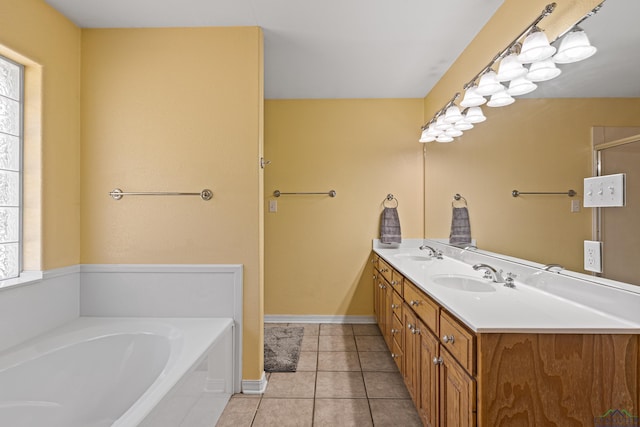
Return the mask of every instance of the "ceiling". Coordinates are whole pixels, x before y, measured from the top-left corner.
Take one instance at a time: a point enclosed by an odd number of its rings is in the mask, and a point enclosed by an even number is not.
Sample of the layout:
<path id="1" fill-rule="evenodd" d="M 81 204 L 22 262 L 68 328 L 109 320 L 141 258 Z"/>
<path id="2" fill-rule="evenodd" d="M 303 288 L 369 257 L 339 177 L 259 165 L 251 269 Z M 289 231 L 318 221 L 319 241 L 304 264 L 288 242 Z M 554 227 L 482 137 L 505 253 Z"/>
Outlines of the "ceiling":
<path id="1" fill-rule="evenodd" d="M 81 28 L 232 26 L 261 26 L 264 32 L 265 46 L 265 98 L 270 99 L 332 98 L 421 98 L 426 95 L 499 7 L 504 0 L 469 1 L 465 0 L 324 0 L 320 1 L 302 0 L 45 0 Z"/>

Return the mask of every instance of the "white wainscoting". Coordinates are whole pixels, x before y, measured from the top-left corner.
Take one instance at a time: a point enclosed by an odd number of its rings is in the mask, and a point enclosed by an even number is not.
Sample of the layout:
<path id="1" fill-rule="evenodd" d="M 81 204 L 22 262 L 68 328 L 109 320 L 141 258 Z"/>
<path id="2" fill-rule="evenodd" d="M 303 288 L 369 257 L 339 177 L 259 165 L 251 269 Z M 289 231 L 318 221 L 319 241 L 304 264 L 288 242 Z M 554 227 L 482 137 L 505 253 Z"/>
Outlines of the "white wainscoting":
<path id="1" fill-rule="evenodd" d="M 80 284 L 79 273 L 80 269 L 78 265 L 43 272 L 42 279 L 28 283 L 0 289 L 0 352 L 79 317 L 79 302 Z"/>
<path id="2" fill-rule="evenodd" d="M 226 317 L 234 319 L 234 392 L 240 392 L 242 371 L 243 269 L 241 264 L 224 265 L 216 264 L 207 265 L 127 264 L 84 264 L 80 270 L 80 316 L 151 317 Z"/>

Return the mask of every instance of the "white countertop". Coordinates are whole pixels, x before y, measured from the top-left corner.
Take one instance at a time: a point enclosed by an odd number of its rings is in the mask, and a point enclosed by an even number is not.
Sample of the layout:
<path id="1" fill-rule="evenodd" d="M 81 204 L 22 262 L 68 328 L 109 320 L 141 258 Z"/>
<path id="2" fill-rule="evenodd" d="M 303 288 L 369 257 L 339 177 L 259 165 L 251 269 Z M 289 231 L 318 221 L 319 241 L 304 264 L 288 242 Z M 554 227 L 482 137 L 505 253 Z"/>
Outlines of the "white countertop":
<path id="1" fill-rule="evenodd" d="M 472 264 L 447 255 L 442 259 L 417 260 L 406 255 L 425 256 L 428 251 L 420 250 L 413 240 L 396 248 L 382 248 L 374 242 L 374 251 L 392 266 L 475 332 L 578 333 L 640 333 L 640 306 L 636 305 L 631 316 L 637 311 L 637 319 L 618 315 L 619 311 L 610 312 L 548 292 L 554 288 L 552 280 L 561 280 L 563 286 L 580 286 L 580 284 L 566 284 L 566 280 L 578 280 L 520 265 L 497 261 L 493 258 L 477 260 L 483 256 L 473 253 L 474 262 L 483 262 L 506 271 L 503 273 L 518 271 L 515 288 L 509 288 L 488 279 L 482 279 L 482 272 L 473 270 Z M 483 281 L 495 288 L 495 292 L 469 292 L 437 284 L 433 280 L 433 275 L 452 274 L 472 277 Z M 621 306 L 631 296 L 629 291 L 602 287 L 594 289 L 599 295 L 586 295 L 585 301 L 602 299 L 603 291 L 609 307 L 617 307 L 614 300 L 619 297 Z M 581 292 L 589 292 L 596 285 L 590 284 L 577 288 Z M 443 247 L 433 241 L 426 242 L 437 249 Z M 635 296 L 640 301 L 640 292 Z M 455 253 L 465 253 L 457 249 Z"/>

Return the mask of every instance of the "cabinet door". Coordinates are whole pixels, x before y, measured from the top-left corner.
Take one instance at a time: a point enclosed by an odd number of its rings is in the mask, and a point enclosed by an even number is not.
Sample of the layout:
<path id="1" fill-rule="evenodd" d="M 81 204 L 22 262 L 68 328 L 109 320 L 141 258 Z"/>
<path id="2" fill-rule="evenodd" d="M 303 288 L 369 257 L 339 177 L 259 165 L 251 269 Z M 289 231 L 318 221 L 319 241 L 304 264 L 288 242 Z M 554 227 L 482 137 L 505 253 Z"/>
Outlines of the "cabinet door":
<path id="1" fill-rule="evenodd" d="M 468 375 L 464 370 L 446 350 L 440 347 L 440 357 L 442 361 L 440 368 L 440 425 L 444 427 L 475 427 L 476 422 L 476 387 L 475 380 Z"/>
<path id="2" fill-rule="evenodd" d="M 379 298 L 380 292 L 378 280 L 378 276 L 379 274 L 376 269 L 375 271 L 374 269 L 373 280 L 373 288 L 374 306 L 373 308 L 374 312 L 374 316 L 376 320 L 376 321 L 379 325 L 380 323 Z"/>
<path id="3" fill-rule="evenodd" d="M 416 332 L 420 331 L 417 321 L 416 314 L 405 304 L 402 311 L 403 316 L 404 356 L 404 366 L 403 377 L 408 390 L 414 402 L 418 402 L 418 368 L 420 344 L 419 343 L 420 335 Z"/>
<path id="4" fill-rule="evenodd" d="M 437 337 L 427 328 L 423 322 L 419 321 L 418 324 L 420 328 L 420 362 L 419 403 L 417 406 L 424 425 L 427 427 L 437 427 L 439 424 L 439 370 L 438 347 L 439 341 Z"/>
<path id="5" fill-rule="evenodd" d="M 382 332 L 385 340 L 389 349 L 393 349 L 393 337 L 391 333 L 392 324 L 393 316 L 393 298 L 392 298 L 394 291 L 392 287 L 383 279 L 384 305 L 384 315 L 385 321 L 384 328 L 385 328 Z"/>

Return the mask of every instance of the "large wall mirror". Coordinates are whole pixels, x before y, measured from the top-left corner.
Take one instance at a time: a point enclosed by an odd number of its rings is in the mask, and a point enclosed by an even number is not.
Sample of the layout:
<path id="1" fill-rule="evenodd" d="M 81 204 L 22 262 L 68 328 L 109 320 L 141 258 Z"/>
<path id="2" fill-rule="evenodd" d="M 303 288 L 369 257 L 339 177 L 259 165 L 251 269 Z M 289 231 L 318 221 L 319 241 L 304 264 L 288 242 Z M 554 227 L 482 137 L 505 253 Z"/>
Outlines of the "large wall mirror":
<path id="1" fill-rule="evenodd" d="M 640 2 L 636 0 L 607 0 L 598 13 L 580 24 L 598 50 L 593 57 L 578 63 L 561 65 L 562 74 L 554 80 L 540 83 L 538 89 L 507 107 L 496 108 L 482 107 L 488 119 L 451 144 L 430 143 L 425 149 L 425 237 L 438 238 L 447 237 L 451 219 L 450 204 L 453 194 L 460 193 L 468 200 L 473 235 L 479 248 L 544 264 L 557 263 L 569 270 L 585 273 L 583 266 L 583 240 L 600 239 L 604 241 L 605 278 L 609 267 L 617 265 L 608 278 L 640 285 L 640 274 L 627 267 L 637 260 L 639 252 L 619 251 L 632 256 L 632 260 L 621 260 L 618 254 L 609 256 L 608 249 L 628 247 L 629 241 L 619 241 L 640 234 L 638 216 L 619 215 L 634 205 L 631 189 L 640 187 L 638 174 L 628 174 L 628 207 L 606 209 L 599 222 L 595 209 L 580 207 L 579 211 L 572 210 L 571 197 L 558 195 L 511 196 L 512 190 L 536 192 L 560 192 L 575 189 L 582 206 L 583 178 L 596 174 L 594 131 L 602 140 L 613 141 L 640 129 L 640 50 L 640 26 L 636 22 L 640 12 Z M 600 227 L 611 209 L 619 209 L 609 216 L 620 231 L 612 232 Z M 607 173 L 616 173 L 616 167 L 610 166 Z M 620 150 L 634 150 L 640 143 Z"/>

